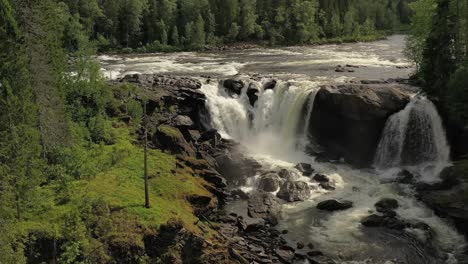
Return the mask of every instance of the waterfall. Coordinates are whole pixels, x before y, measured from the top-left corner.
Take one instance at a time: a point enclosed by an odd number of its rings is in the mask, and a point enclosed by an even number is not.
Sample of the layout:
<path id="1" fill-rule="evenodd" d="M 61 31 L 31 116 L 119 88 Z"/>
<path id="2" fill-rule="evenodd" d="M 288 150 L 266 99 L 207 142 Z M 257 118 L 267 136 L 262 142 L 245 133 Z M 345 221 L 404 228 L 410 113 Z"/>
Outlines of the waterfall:
<path id="1" fill-rule="evenodd" d="M 379 143 L 375 159 L 375 166 L 380 169 L 383 169 L 408 166 L 406 167 L 432 168 L 433 174 L 438 172 L 450 162 L 450 151 L 441 119 L 434 104 L 424 96 L 416 95 L 411 100 L 409 104 L 401 111 L 391 116 L 385 126 L 380 143 Z"/>
<path id="2" fill-rule="evenodd" d="M 207 107 L 210 112 L 212 125 L 226 138 L 232 138 L 255 151 L 272 154 L 279 154 L 296 150 L 296 146 L 304 143 L 299 141 L 306 137 L 311 112 L 315 95 L 318 90 L 318 83 L 308 81 L 300 82 L 287 82 L 279 81 L 274 89 L 263 90 L 263 82 L 248 81 L 260 89 L 258 101 L 251 107 L 247 93 L 247 88 L 250 84 L 246 83 L 239 97 L 234 97 L 228 94 L 222 85 L 214 84 L 204 84 L 202 90 L 207 97 Z"/>

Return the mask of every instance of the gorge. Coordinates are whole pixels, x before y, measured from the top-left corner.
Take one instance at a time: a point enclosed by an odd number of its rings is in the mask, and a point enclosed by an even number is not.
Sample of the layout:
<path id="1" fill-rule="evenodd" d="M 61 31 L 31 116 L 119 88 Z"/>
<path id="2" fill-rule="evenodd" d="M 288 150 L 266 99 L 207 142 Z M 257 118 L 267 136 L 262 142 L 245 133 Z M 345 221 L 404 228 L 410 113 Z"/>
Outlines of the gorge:
<path id="1" fill-rule="evenodd" d="M 442 121 L 431 101 L 407 80 L 413 67 L 402 55 L 404 37 L 396 35 L 379 42 L 272 49 L 255 49 L 214 52 L 156 54 L 137 56 L 100 56 L 104 74 L 110 78 L 139 85 L 148 94 L 155 121 L 151 123 L 155 144 L 171 152 L 205 159 L 220 175 L 205 173 L 208 181 L 216 182 L 218 188 L 229 190 L 227 197 L 217 194 L 225 203 L 226 214 L 240 216 L 251 226 L 259 223 L 257 218 L 263 218 L 281 232 L 286 244 L 297 245 L 295 249 L 283 248 L 275 253 L 283 263 L 372 263 L 463 263 L 467 261 L 466 240 L 454 225 L 466 224 L 466 207 L 454 213 L 429 197 L 436 192 L 443 192 L 457 184 L 450 170 L 450 152 Z M 163 125 L 181 130 L 181 137 L 164 137 Z M 176 111 L 160 110 L 166 104 L 179 106 Z M 267 263 L 276 263 L 273 257 L 259 257 Z M 159 86 L 178 87 L 175 92 L 170 87 L 162 90 Z M 258 255 L 265 254 L 266 248 L 257 250 Z M 207 133 L 211 147 L 204 144 Z"/>

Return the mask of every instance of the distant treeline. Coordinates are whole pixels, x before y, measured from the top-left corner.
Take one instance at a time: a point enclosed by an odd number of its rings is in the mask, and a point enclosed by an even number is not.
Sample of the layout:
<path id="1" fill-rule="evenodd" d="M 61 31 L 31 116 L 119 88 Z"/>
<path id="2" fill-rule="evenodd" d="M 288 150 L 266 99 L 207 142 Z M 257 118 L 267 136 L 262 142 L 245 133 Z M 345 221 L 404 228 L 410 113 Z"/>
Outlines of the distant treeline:
<path id="1" fill-rule="evenodd" d="M 468 0 L 419 0 L 411 4 L 415 12 L 411 28 L 411 34 L 407 46 L 408 53 L 416 62 L 418 66 L 418 77 L 423 83 L 426 92 L 440 99 L 440 106 L 450 123 L 462 128 L 468 126 Z"/>
<path id="2" fill-rule="evenodd" d="M 118 48 L 140 48 L 141 51 L 177 47 L 188 49 L 194 49 L 209 45 L 219 45 L 225 43 L 243 41 L 264 41 L 271 45 L 280 44 L 304 44 L 326 39 L 356 40 L 375 35 L 377 30 L 391 30 L 398 29 L 410 23 L 411 10 L 408 3 L 413 0 L 81 0 L 65 0 L 73 19 L 79 22 L 86 31 L 90 33 L 93 39 L 98 40 L 101 49 Z"/>

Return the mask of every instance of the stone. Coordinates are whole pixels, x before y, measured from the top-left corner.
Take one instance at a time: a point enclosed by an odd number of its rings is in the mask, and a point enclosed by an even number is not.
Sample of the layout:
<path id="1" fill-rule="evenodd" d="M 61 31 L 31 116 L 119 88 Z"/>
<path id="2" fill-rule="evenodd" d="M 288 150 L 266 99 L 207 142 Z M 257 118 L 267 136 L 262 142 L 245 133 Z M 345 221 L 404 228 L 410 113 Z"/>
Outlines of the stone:
<path id="1" fill-rule="evenodd" d="M 172 119 L 171 124 L 175 127 L 181 128 L 180 127 L 190 128 L 195 124 L 189 116 L 182 115 L 178 115 Z"/>
<path id="2" fill-rule="evenodd" d="M 352 165 L 359 167 L 370 167 L 374 159 L 374 155 L 380 140 L 381 134 L 388 117 L 404 108 L 409 101 L 409 94 L 407 93 L 395 83 L 393 84 L 380 84 L 370 85 L 356 84 L 330 85 L 321 87 L 316 96 L 310 122 L 309 131 L 326 153 L 337 156 L 344 157 L 344 160 Z"/>
<path id="3" fill-rule="evenodd" d="M 383 226 L 384 222 L 384 216 L 376 215 L 377 214 L 373 214 L 371 215 L 366 217 L 361 220 L 361 224 L 367 227 L 378 227 Z"/>
<path id="4" fill-rule="evenodd" d="M 274 89 L 276 87 L 277 81 L 273 79 L 271 79 L 267 81 L 264 84 L 263 89 L 265 90 Z"/>
<path id="5" fill-rule="evenodd" d="M 259 181 L 258 189 L 268 192 L 274 192 L 278 190 L 280 186 L 280 179 L 278 175 L 274 173 L 269 173 L 265 175 L 262 175 Z"/>
<path id="6" fill-rule="evenodd" d="M 329 177 L 325 175 L 321 174 L 314 174 L 316 175 L 312 178 L 316 181 L 321 183 L 325 183 L 330 181 Z"/>
<path id="7" fill-rule="evenodd" d="M 280 200 L 270 193 L 260 191 L 253 194 L 249 197 L 248 204 L 248 214 L 250 217 L 263 219 L 274 225 L 278 224 L 278 218 L 281 211 L 281 204 Z"/>
<path id="8" fill-rule="evenodd" d="M 295 254 L 295 250 L 292 248 L 288 246 L 281 246 L 275 250 L 276 255 L 278 256 L 280 260 L 286 263 L 290 263 L 293 261 Z"/>
<path id="9" fill-rule="evenodd" d="M 413 174 L 407 170 L 401 170 L 397 175 L 396 181 L 397 183 L 406 184 L 412 184 L 415 182 L 415 178 Z"/>
<path id="10" fill-rule="evenodd" d="M 239 80 L 232 79 L 228 79 L 223 81 L 223 85 L 230 94 L 235 94 L 240 95 L 244 85 L 243 81 Z"/>
<path id="11" fill-rule="evenodd" d="M 289 202 L 302 201 L 307 200 L 310 196 L 311 190 L 309 185 L 305 182 L 300 181 L 290 182 L 288 181 L 283 184 L 277 194 L 277 197 Z"/>
<path id="12" fill-rule="evenodd" d="M 376 203 L 375 206 L 378 212 L 385 212 L 393 210 L 398 208 L 399 206 L 399 204 L 397 200 L 392 198 L 383 198 Z"/>
<path id="13" fill-rule="evenodd" d="M 328 200 L 318 203 L 317 208 L 318 209 L 320 210 L 333 211 L 345 210 L 351 208 L 353 205 L 354 204 L 350 201 L 340 201 L 342 202 L 335 200 Z"/>
<path id="14" fill-rule="evenodd" d="M 251 106 L 254 106 L 257 101 L 259 97 L 258 93 L 259 93 L 260 90 L 259 89 L 256 85 L 255 83 L 250 83 L 248 88 L 247 91 L 247 95 L 249 99 Z"/>
<path id="15" fill-rule="evenodd" d="M 311 176 L 313 174 L 314 170 L 311 165 L 312 164 L 304 163 L 300 163 L 296 165 L 295 168 L 301 172 L 304 176 Z"/>
<path id="16" fill-rule="evenodd" d="M 320 187 L 326 190 L 332 191 L 336 189 L 335 184 L 330 182 L 323 182 L 319 184 Z"/>
<path id="17" fill-rule="evenodd" d="M 196 154 L 193 148 L 185 139 L 183 135 L 178 128 L 173 127 L 164 125 L 159 126 L 157 130 L 153 136 L 152 140 L 156 147 L 157 147 L 172 154 L 181 154 L 187 156 L 195 157 Z"/>
<path id="18" fill-rule="evenodd" d="M 299 241 L 299 243 L 298 241 L 296 245 L 298 249 L 302 249 L 306 246 L 305 245 L 303 242 Z"/>

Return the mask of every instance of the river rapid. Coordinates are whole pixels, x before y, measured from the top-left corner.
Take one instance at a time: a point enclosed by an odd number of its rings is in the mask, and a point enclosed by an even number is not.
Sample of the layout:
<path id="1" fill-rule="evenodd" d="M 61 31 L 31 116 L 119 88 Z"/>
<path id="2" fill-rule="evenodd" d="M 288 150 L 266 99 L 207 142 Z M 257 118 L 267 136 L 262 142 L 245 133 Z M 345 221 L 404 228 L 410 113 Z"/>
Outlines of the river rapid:
<path id="1" fill-rule="evenodd" d="M 312 243 L 316 248 L 340 263 L 422 263 L 458 263 L 457 256 L 467 243 L 447 219 L 440 218 L 415 198 L 412 188 L 392 182 L 402 167 L 421 175 L 419 181 L 433 182 L 438 180 L 438 173 L 445 167 L 450 165 L 448 146 L 440 117 L 432 103 L 416 91 L 406 109 L 389 118 L 376 154 L 374 169 L 356 169 L 341 162 L 333 163 L 322 163 L 306 153 L 305 147 L 310 141 L 307 131 L 315 97 L 320 85 L 350 81 L 354 79 L 374 79 L 407 78 L 414 70 L 413 65 L 403 56 L 404 36 L 396 35 L 381 41 L 366 43 L 261 49 L 214 52 L 186 52 L 167 54 L 123 55 L 104 55 L 99 57 L 105 76 L 113 79 L 136 73 L 149 73 L 168 74 L 201 78 L 203 85 L 201 90 L 207 96 L 207 108 L 210 114 L 210 125 L 217 129 L 223 137 L 232 139 L 242 144 L 250 155 L 262 164 L 265 171 L 285 168 L 294 172 L 296 179 L 307 182 L 313 190 L 308 201 L 284 204 L 278 230 L 288 230 L 286 237 L 293 245 L 297 242 Z M 383 228 L 366 228 L 361 225 L 360 220 L 375 211 L 374 204 L 382 198 L 395 198 L 400 206 L 396 211 L 402 218 L 420 221 L 429 225 L 432 231 L 428 232 L 410 228 L 400 231 Z M 251 106 L 245 87 L 240 95 L 232 97 L 214 81 L 206 83 L 207 78 L 222 80 L 233 76 L 253 82 L 261 87 L 271 78 L 278 80 L 275 90 L 260 90 L 258 102 Z M 336 186 L 336 190 L 328 191 L 321 188 L 310 178 L 301 176 L 293 167 L 299 162 L 311 163 L 316 171 L 328 176 Z M 353 201 L 353 207 L 345 211 L 325 212 L 315 209 L 318 202 L 330 199 Z M 421 156 L 416 165 L 405 166 L 405 146 L 409 145 L 407 137 L 408 128 L 418 141 L 411 148 L 417 148 Z M 240 187 L 247 192 L 255 191 L 259 176 L 250 179 L 246 185 Z M 228 209 L 238 212 L 246 209 L 242 201 L 228 205 Z M 337 65 L 348 66 L 349 71 L 335 72 Z M 407 126 L 410 118 L 416 119 L 417 126 Z"/>

